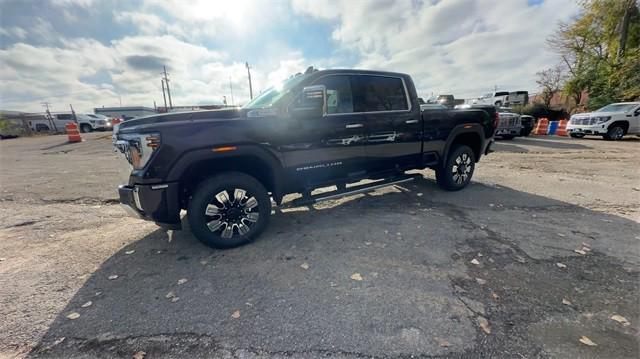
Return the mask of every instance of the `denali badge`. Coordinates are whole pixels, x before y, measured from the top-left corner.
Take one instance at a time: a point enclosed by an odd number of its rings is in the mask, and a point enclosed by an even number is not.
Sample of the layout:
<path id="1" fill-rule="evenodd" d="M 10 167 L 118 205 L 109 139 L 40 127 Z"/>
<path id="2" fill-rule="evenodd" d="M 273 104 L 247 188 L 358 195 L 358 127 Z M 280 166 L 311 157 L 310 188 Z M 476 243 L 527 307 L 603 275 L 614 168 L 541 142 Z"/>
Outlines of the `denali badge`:
<path id="1" fill-rule="evenodd" d="M 296 171 L 303 171 L 308 170 L 321 168 L 325 168 L 342 165 L 342 163 L 340 160 L 339 162 L 335 162 L 320 164 L 315 165 L 307 166 L 296 168 Z"/>

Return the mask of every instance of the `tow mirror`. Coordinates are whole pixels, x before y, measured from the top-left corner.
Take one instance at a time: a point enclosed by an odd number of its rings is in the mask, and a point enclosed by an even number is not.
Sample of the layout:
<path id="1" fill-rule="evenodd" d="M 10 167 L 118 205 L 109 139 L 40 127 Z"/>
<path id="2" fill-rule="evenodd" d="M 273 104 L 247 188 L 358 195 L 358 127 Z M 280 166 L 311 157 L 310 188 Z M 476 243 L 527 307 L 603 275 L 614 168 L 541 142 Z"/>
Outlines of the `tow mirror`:
<path id="1" fill-rule="evenodd" d="M 326 104 L 326 89 L 324 85 L 316 85 L 303 88 L 299 101 L 292 110 L 292 115 L 303 118 L 318 117 L 324 116 Z"/>

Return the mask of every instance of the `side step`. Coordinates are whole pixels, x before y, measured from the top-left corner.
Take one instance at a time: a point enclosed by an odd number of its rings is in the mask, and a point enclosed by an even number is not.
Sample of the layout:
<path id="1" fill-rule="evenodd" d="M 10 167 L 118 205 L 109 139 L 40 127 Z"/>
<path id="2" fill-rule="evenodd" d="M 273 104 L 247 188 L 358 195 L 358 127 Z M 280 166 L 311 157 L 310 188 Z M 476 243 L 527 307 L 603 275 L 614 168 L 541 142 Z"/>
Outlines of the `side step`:
<path id="1" fill-rule="evenodd" d="M 350 187 L 343 190 L 338 190 L 314 195 L 307 197 L 298 198 L 288 203 L 285 203 L 283 207 L 293 207 L 307 205 L 351 195 L 367 192 L 377 189 L 401 183 L 413 181 L 416 178 L 423 176 L 420 174 L 413 174 L 409 175 L 405 175 L 400 177 L 394 177 L 371 183 Z"/>

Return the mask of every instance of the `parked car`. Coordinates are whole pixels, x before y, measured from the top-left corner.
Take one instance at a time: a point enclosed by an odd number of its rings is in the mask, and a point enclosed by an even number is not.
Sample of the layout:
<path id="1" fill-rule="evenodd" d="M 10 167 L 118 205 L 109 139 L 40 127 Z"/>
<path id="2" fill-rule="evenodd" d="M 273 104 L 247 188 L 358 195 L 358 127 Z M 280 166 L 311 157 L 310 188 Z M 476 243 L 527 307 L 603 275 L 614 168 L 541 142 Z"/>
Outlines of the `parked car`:
<path id="1" fill-rule="evenodd" d="M 512 109 L 503 107 L 498 110 L 499 114 L 499 123 L 495 135 L 500 137 L 505 140 L 510 140 L 517 136 L 521 136 L 520 135 L 522 128 L 520 114 L 514 113 Z"/>
<path id="2" fill-rule="evenodd" d="M 489 106 L 460 110 L 433 108 L 421 111 L 412 77 L 400 73 L 354 70 L 326 70 L 306 73 L 290 78 L 279 86 L 267 90 L 242 108 L 165 114 L 140 118 L 119 123 L 114 146 L 123 153 L 133 167 L 128 184 L 119 187 L 120 201 L 132 215 L 155 222 L 165 228 L 181 229 L 180 211 L 186 208 L 188 221 L 195 236 L 210 247 L 227 248 L 248 243 L 266 228 L 272 209 L 271 199 L 280 206 L 285 194 L 299 193 L 303 195 L 294 205 L 308 204 L 412 180 L 415 175 L 404 174 L 407 170 L 428 168 L 435 169 L 437 183 L 445 190 L 461 190 L 470 183 L 477 161 L 490 151 L 497 120 L 495 106 Z M 334 185 L 339 189 L 333 192 L 310 195 L 313 189 Z M 346 186 L 364 179 L 380 180 L 369 184 Z"/>
<path id="3" fill-rule="evenodd" d="M 587 135 L 600 135 L 607 140 L 620 140 L 626 135 L 631 134 L 640 135 L 640 102 L 624 102 L 610 104 L 590 113 L 584 113 L 572 115 L 567 126 L 567 131 L 571 137 L 577 138 L 581 138 Z"/>
<path id="4" fill-rule="evenodd" d="M 75 120 L 72 112 L 60 112 L 56 113 L 52 113 L 50 121 L 46 116 L 42 116 L 30 120 L 30 125 L 35 132 L 48 132 L 52 131 L 57 132 L 65 132 L 65 125 L 70 122 L 77 122 L 80 132 L 90 132 L 96 130 L 111 130 L 112 128 L 111 119 L 103 115 L 89 114 L 75 114 Z"/>
<path id="5" fill-rule="evenodd" d="M 522 127 L 520 132 L 520 136 L 529 136 L 531 133 L 535 125 L 535 119 L 533 116 L 527 115 L 521 115 L 520 118 Z"/>

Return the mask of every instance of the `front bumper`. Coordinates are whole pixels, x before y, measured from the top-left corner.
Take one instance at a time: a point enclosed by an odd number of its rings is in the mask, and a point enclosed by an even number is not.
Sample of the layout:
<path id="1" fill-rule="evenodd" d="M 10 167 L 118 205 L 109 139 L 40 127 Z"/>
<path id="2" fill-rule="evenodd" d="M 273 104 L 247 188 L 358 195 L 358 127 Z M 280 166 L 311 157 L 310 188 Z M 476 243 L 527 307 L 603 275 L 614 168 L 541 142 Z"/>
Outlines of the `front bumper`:
<path id="1" fill-rule="evenodd" d="M 126 212 L 131 216 L 141 219 L 152 221 L 162 227 L 169 229 L 181 229 L 180 214 L 181 207 L 179 202 L 178 187 L 178 183 L 163 183 L 165 184 L 143 185 L 136 185 L 132 186 L 122 185 L 118 187 L 120 202 Z"/>
<path id="2" fill-rule="evenodd" d="M 588 125 L 584 126 L 576 125 L 571 125 L 567 126 L 567 132 L 570 133 L 586 134 L 595 135 L 602 135 L 607 133 L 607 126 L 602 124 L 600 125 Z"/>

